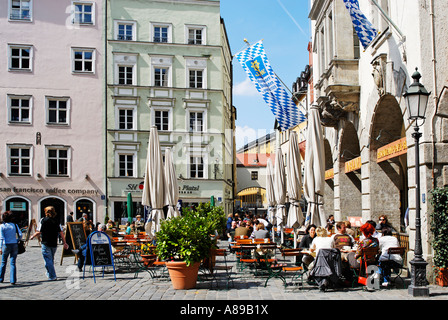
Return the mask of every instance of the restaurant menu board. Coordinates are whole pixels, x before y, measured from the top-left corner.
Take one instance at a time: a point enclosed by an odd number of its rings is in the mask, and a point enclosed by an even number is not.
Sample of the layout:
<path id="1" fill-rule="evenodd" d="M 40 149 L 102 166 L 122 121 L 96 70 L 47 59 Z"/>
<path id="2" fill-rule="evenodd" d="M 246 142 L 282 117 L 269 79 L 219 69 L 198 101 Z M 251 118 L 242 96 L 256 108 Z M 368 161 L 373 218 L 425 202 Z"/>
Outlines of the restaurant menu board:
<path id="1" fill-rule="evenodd" d="M 66 225 L 65 235 L 66 242 L 70 248 L 62 250 L 61 264 L 62 266 L 63 257 L 69 256 L 73 256 L 74 254 L 71 250 L 80 250 L 81 246 L 87 243 L 85 230 L 82 222 L 71 222 Z"/>
<path id="2" fill-rule="evenodd" d="M 112 266 L 114 271 L 114 279 L 115 277 L 115 270 L 113 261 L 112 250 L 110 239 L 106 233 L 100 231 L 96 231 L 90 235 L 88 239 L 88 243 L 93 274 L 95 283 L 95 267 L 101 267 Z M 104 277 L 104 271 L 103 274 Z"/>

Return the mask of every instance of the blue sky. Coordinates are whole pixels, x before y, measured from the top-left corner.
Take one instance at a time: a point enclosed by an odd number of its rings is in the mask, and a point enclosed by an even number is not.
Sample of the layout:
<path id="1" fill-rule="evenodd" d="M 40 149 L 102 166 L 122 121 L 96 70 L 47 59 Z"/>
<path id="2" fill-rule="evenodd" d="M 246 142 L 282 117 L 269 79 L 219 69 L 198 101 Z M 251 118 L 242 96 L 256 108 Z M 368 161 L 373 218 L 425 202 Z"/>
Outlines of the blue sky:
<path id="1" fill-rule="evenodd" d="M 293 83 L 309 62 L 307 47 L 310 40 L 309 0 L 221 0 L 221 15 L 224 19 L 233 56 L 248 46 L 244 42 L 245 38 L 252 44 L 262 39 L 270 63 L 274 71 L 290 90 Z M 237 110 L 236 132 L 237 148 L 255 139 L 263 136 L 273 130 L 275 119 L 269 108 L 253 85 L 248 79 L 238 60 L 234 59 L 233 64 L 234 80 L 233 103 Z"/>

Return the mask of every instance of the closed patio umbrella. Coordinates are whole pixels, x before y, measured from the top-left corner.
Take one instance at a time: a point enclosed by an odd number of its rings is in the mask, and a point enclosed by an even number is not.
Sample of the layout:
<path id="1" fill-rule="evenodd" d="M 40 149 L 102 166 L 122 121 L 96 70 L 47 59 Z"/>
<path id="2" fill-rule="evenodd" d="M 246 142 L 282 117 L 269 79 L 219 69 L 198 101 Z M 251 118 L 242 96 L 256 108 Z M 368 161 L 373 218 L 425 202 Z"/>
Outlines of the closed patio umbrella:
<path id="1" fill-rule="evenodd" d="M 154 125 L 150 131 L 150 133 L 145 171 L 144 185 L 142 199 L 142 205 L 151 207 L 151 211 L 149 215 L 149 218 L 145 225 L 145 229 L 151 238 L 155 238 L 155 234 L 160 230 L 160 221 L 164 219 L 163 206 L 168 205 L 164 167 L 157 129 Z"/>
<path id="2" fill-rule="evenodd" d="M 276 220 L 275 221 L 276 204 L 274 186 L 274 175 L 272 162 L 270 158 L 267 159 L 266 176 L 266 198 L 268 206 L 268 218 L 270 222 L 274 225 Z M 272 232 L 273 238 L 274 240 L 274 232 Z"/>
<path id="3" fill-rule="evenodd" d="M 286 214 L 286 178 L 285 169 L 284 165 L 282 152 L 280 148 L 278 148 L 276 154 L 274 169 L 274 183 L 275 197 L 277 205 L 276 210 L 277 208 L 276 215 L 277 229 L 281 228 L 280 229 L 281 235 L 281 243 L 283 243 L 283 228 L 285 224 Z"/>
<path id="4" fill-rule="evenodd" d="M 320 119 L 319 111 L 317 106 L 311 106 L 308 117 L 308 127 L 306 144 L 305 163 L 304 188 L 304 194 L 308 203 L 307 214 L 305 222 L 305 225 L 314 224 L 317 226 L 324 226 L 326 221 L 325 214 L 323 210 L 323 197 L 325 178 L 324 146 L 323 139 L 323 134 Z"/>
<path id="5" fill-rule="evenodd" d="M 287 162 L 287 189 L 289 197 L 290 206 L 287 219 L 286 226 L 295 229 L 299 228 L 303 224 L 302 213 L 299 201 L 302 195 L 302 183 L 301 160 L 298 141 L 297 132 L 293 131 L 292 130 L 289 141 L 289 148 Z M 296 239 L 297 235 L 294 231 L 294 247 L 296 247 Z"/>
<path id="6" fill-rule="evenodd" d="M 127 208 L 128 222 L 131 223 L 133 222 L 133 214 L 134 216 L 133 209 L 133 202 L 131 193 L 129 192 L 127 196 Z"/>
<path id="7" fill-rule="evenodd" d="M 179 189 L 175 170 L 173 160 L 173 156 L 171 148 L 167 148 L 165 151 L 165 176 L 167 188 L 168 210 L 166 219 L 168 219 L 172 217 L 176 217 L 180 215 L 177 206 L 178 201 L 179 197 Z"/>

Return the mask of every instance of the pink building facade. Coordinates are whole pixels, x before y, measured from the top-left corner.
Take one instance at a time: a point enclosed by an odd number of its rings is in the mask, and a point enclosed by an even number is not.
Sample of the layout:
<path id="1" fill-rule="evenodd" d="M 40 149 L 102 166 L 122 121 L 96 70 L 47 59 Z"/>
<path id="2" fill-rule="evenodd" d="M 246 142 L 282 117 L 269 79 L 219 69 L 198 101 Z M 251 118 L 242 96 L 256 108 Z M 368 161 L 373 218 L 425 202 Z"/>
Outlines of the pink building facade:
<path id="1" fill-rule="evenodd" d="M 19 226 L 24 227 L 34 219 L 37 223 L 43 215 L 43 208 L 49 205 L 55 206 L 61 224 L 65 223 L 69 213 L 73 211 L 75 220 L 85 212 L 93 223 L 104 221 L 105 211 L 103 146 L 104 142 L 103 123 L 104 119 L 103 30 L 102 1 L 38 0 L 1 0 L 0 6 L 0 120 L 2 124 L 0 131 L 0 211 L 12 210 L 20 214 Z"/>

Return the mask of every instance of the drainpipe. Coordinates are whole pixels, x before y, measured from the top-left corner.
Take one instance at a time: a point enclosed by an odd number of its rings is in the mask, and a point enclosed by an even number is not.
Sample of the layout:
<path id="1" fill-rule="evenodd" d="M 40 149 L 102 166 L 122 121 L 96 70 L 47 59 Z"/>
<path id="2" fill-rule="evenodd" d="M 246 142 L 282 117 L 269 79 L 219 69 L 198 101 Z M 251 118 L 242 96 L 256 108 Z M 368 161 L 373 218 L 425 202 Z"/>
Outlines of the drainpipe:
<path id="1" fill-rule="evenodd" d="M 104 18 L 105 16 L 104 25 L 104 85 L 104 100 L 105 98 L 104 105 L 104 150 L 105 154 L 104 159 L 104 186 L 105 188 L 104 193 L 105 197 L 104 201 L 105 209 L 105 217 L 108 216 L 108 159 L 107 128 L 107 114 L 108 110 L 107 105 L 108 98 L 107 91 L 107 86 L 108 72 L 107 74 L 108 66 L 108 60 L 107 49 L 108 51 L 107 41 L 108 33 L 107 35 L 108 25 L 108 1 L 110 0 L 105 0 L 104 3 L 105 4 L 104 11 L 105 9 Z"/>
<path id="2" fill-rule="evenodd" d="M 436 186 L 435 177 L 435 147 L 436 143 L 435 132 L 435 118 L 437 114 L 439 101 L 438 97 L 437 78 L 437 71 L 436 67 L 437 67 L 435 43 L 435 29 L 434 6 L 434 1 L 430 0 L 430 13 L 431 35 L 431 44 L 432 54 L 433 74 L 434 96 L 434 112 L 431 123 L 432 152 L 432 176 L 433 188 L 437 187 Z"/>

